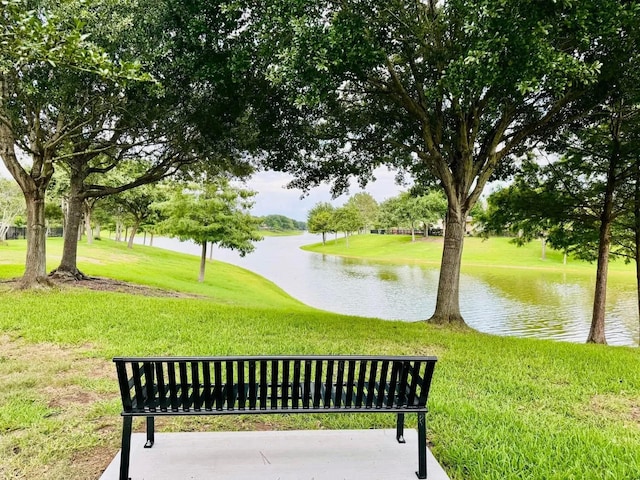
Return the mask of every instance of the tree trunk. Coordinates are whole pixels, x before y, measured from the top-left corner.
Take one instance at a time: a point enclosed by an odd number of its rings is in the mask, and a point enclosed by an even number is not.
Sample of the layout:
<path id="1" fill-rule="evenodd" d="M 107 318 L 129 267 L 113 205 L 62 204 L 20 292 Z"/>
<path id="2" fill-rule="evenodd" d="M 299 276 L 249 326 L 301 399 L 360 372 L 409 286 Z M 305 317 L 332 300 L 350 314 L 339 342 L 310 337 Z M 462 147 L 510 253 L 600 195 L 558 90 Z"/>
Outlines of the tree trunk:
<path id="1" fill-rule="evenodd" d="M 605 329 L 606 290 L 611 239 L 611 226 L 613 221 L 614 193 L 616 186 L 616 173 L 620 160 L 619 127 L 619 116 L 618 121 L 612 125 L 613 149 L 609 162 L 605 192 L 600 219 L 600 224 L 597 267 L 592 320 L 589 334 L 586 343 L 606 344 Z"/>
<path id="2" fill-rule="evenodd" d="M 115 231 L 115 241 L 119 242 L 122 241 L 122 235 L 123 225 L 121 220 L 117 218 L 116 222 Z"/>
<path id="3" fill-rule="evenodd" d="M 459 205 L 454 205 L 450 204 L 445 224 L 444 243 L 435 312 L 428 322 L 437 324 L 467 326 L 460 313 L 459 298 L 459 282 L 466 218 L 466 213 L 462 211 Z"/>
<path id="4" fill-rule="evenodd" d="M 25 267 L 25 272 L 20 283 L 22 288 L 29 288 L 39 284 L 49 284 L 46 273 L 46 237 L 45 214 L 45 188 L 29 192 L 25 192 L 25 198 L 27 210 L 27 251 Z"/>
<path id="5" fill-rule="evenodd" d="M 587 339 L 587 343 L 593 343 L 606 344 L 605 329 L 605 320 L 606 294 L 608 267 L 610 247 L 610 223 L 603 220 L 600 229 L 600 237 L 599 242 L 596 279 L 592 319 L 589 335 Z"/>
<path id="6" fill-rule="evenodd" d="M 24 195 L 27 211 L 27 251 L 24 274 L 21 281 L 21 288 L 28 288 L 41 284 L 49 284 L 46 274 L 46 234 L 45 211 L 45 195 L 53 173 L 52 159 L 49 155 L 42 152 L 36 158 L 36 152 L 33 153 L 31 174 L 27 173 L 18 160 L 15 150 L 15 139 L 13 131 L 4 121 L 0 121 L 0 156 L 8 170 L 19 185 Z M 7 83 L 0 73 L 0 106 L 8 98 Z"/>
<path id="7" fill-rule="evenodd" d="M 152 232 L 151 231 L 150 237 L 150 241 L 149 246 L 153 246 L 154 233 Z"/>
<path id="8" fill-rule="evenodd" d="M 324 246 L 326 243 L 326 232 L 322 232 L 322 242 Z"/>
<path id="9" fill-rule="evenodd" d="M 542 260 L 546 260 L 546 245 L 547 243 L 546 236 L 543 235 L 541 239 L 541 245 L 542 243 L 541 250 L 542 248 L 541 254 L 541 258 Z"/>
<path id="10" fill-rule="evenodd" d="M 93 242 L 93 231 L 91 225 L 91 207 L 87 201 L 85 200 L 83 203 L 84 214 L 85 226 L 85 230 L 87 237 L 87 242 L 90 246 Z"/>
<path id="11" fill-rule="evenodd" d="M 636 217 L 635 244 L 635 258 L 636 270 L 637 294 L 639 321 L 638 325 L 639 329 L 638 346 L 640 346 L 640 224 L 639 226 L 640 219 L 640 212 L 637 208 L 635 213 Z"/>
<path id="12" fill-rule="evenodd" d="M 95 239 L 100 240 L 101 238 L 101 228 L 100 223 L 96 223 L 95 234 L 94 232 Z"/>
<path id="13" fill-rule="evenodd" d="M 68 214 L 68 202 L 66 198 L 67 197 L 62 196 L 60 201 L 60 205 L 62 213 L 63 234 L 66 229 Z"/>
<path id="14" fill-rule="evenodd" d="M 79 280 L 88 278 L 77 267 L 77 254 L 78 244 L 81 234 L 81 225 L 83 209 L 83 199 L 80 193 L 82 188 L 82 179 L 72 173 L 70 180 L 70 190 L 66 205 L 67 212 L 66 217 L 65 228 L 63 234 L 63 249 L 61 261 L 59 265 L 51 274 L 52 276 L 74 278 Z"/>
<path id="15" fill-rule="evenodd" d="M 206 264 L 207 246 L 207 242 L 203 240 L 201 254 L 200 269 L 198 281 L 200 283 L 204 282 L 205 270 Z"/>
<path id="16" fill-rule="evenodd" d="M 130 249 L 134 249 L 133 248 L 135 236 L 140 225 L 141 221 L 136 219 L 134 224 L 131 229 L 131 230 L 127 247 Z"/>
<path id="17" fill-rule="evenodd" d="M 212 261 L 213 259 L 213 255 L 214 245 L 213 241 L 210 245 L 209 252 L 209 260 Z"/>
<path id="18" fill-rule="evenodd" d="M 635 243 L 634 248 L 636 271 L 637 294 L 639 322 L 639 331 L 638 344 L 640 347 L 640 159 L 637 159 L 635 165 L 635 180 L 634 203 L 634 237 Z"/>

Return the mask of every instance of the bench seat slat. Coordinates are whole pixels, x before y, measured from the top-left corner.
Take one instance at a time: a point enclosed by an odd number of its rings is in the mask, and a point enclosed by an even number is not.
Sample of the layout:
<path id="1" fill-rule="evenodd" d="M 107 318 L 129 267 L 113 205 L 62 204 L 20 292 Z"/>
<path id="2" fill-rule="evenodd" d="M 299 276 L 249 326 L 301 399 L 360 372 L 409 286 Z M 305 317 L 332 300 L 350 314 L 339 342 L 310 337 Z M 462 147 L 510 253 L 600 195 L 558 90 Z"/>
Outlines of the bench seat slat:
<path id="1" fill-rule="evenodd" d="M 342 409 L 354 411 L 374 410 L 399 411 L 426 410 L 426 402 L 436 359 L 422 358 L 416 360 L 337 357 L 319 358 L 261 358 L 257 361 L 245 356 L 242 360 L 223 360 L 195 359 L 176 362 L 149 360 L 122 361 L 116 365 L 124 410 L 122 414 L 162 414 L 187 413 L 202 410 L 206 415 L 236 410 L 269 413 L 280 411 L 334 411 Z"/>
<path id="2" fill-rule="evenodd" d="M 357 407 L 361 407 L 363 403 L 365 391 L 364 392 L 366 375 L 367 363 L 364 361 L 360 361 L 360 369 L 357 382 L 357 389 L 355 405 Z"/>
<path id="3" fill-rule="evenodd" d="M 192 362 L 191 365 L 191 392 L 192 390 L 191 398 L 192 398 L 191 402 L 194 410 L 202 410 L 202 402 L 204 402 L 204 395 L 201 395 L 201 390 L 199 368 L 200 362 Z"/>
<path id="4" fill-rule="evenodd" d="M 271 409 L 278 409 L 278 379 L 279 367 L 278 360 L 273 360 L 271 363 L 271 371 L 269 376 L 270 404 Z"/>
<path id="5" fill-rule="evenodd" d="M 260 373 L 259 396 L 259 407 L 262 411 L 267 409 L 267 393 L 268 391 L 267 374 L 268 365 L 267 361 L 260 361 Z"/>

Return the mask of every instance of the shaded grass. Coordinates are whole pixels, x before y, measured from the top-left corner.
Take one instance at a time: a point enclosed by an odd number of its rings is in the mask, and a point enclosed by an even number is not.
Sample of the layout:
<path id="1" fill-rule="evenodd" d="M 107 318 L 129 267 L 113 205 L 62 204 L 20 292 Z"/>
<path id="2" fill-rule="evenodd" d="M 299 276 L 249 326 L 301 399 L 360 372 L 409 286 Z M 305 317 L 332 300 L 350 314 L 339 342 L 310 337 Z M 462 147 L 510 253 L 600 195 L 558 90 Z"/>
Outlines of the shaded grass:
<path id="1" fill-rule="evenodd" d="M 266 281 L 235 267 L 210 269 L 205 286 L 188 279 L 197 272 L 195 257 L 141 247 L 129 252 L 107 241 L 89 249 L 81 248 L 85 273 L 151 281 L 156 285 L 207 296 L 201 299 L 138 297 L 126 294 L 80 290 L 1 293 L 0 332 L 6 335 L 0 362 L 0 478 L 94 478 L 118 449 L 120 411 L 115 374 L 109 358 L 118 355 L 339 354 L 431 354 L 439 356 L 431 392 L 428 435 L 434 453 L 453 479 L 640 479 L 640 350 L 491 336 L 471 331 L 444 329 L 420 323 L 393 322 L 331 314 L 303 306 Z M 169 419 L 159 423 L 161 430 L 316 428 L 393 428 L 395 419 L 390 415 L 295 415 L 200 419 Z M 0 263 L 0 276 L 6 276 L 13 266 Z M 242 286 L 246 279 L 245 296 L 228 285 Z M 53 385 L 53 390 L 42 389 L 42 384 Z M 410 427 L 416 419 L 408 417 Z"/>

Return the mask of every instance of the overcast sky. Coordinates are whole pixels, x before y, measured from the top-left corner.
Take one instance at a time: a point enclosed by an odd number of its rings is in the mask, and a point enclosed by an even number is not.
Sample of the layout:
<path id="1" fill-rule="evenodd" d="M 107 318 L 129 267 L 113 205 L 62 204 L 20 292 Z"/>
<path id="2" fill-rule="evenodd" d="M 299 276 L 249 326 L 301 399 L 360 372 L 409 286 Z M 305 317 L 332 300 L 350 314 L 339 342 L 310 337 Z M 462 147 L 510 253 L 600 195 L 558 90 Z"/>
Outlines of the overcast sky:
<path id="1" fill-rule="evenodd" d="M 258 192 L 255 198 L 255 203 L 252 213 L 257 216 L 263 216 L 271 214 L 280 214 L 296 220 L 306 221 L 308 211 L 318 202 L 329 202 L 336 206 L 340 206 L 345 203 L 349 196 L 362 191 L 355 182 L 347 195 L 332 200 L 328 185 L 323 185 L 311 190 L 307 196 L 301 199 L 302 191 L 297 189 L 287 189 L 286 185 L 291 179 L 290 175 L 274 172 L 261 172 L 256 174 L 247 182 L 246 187 Z M 384 168 L 379 168 L 375 173 L 376 181 L 368 185 L 364 191 L 368 192 L 379 202 L 394 196 L 407 188 L 395 184 L 395 174 Z M 0 176 L 11 178 L 3 163 L 0 160 Z"/>
<path id="2" fill-rule="evenodd" d="M 309 191 L 308 195 L 302 198 L 302 191 L 297 189 L 287 189 L 286 184 L 293 178 L 286 174 L 275 172 L 260 172 L 247 182 L 247 187 L 258 192 L 255 198 L 256 202 L 252 212 L 257 216 L 263 216 L 271 214 L 280 214 L 297 220 L 306 221 L 308 211 L 319 202 L 328 202 L 336 206 L 342 206 L 349 197 L 359 192 L 365 191 L 372 195 L 378 202 L 397 195 L 408 187 L 398 186 L 395 182 L 395 174 L 384 168 L 380 168 L 375 171 L 376 181 L 368 184 L 364 190 L 357 187 L 357 182 L 353 182 L 348 194 L 343 195 L 335 199 L 331 199 L 330 187 L 324 184 Z"/>

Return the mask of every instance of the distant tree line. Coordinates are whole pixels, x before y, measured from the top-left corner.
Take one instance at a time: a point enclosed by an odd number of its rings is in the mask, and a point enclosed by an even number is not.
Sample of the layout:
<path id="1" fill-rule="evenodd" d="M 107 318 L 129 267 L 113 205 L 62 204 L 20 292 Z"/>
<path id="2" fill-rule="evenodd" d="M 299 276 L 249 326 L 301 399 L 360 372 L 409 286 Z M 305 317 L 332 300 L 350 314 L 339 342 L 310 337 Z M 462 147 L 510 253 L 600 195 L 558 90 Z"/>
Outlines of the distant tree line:
<path id="1" fill-rule="evenodd" d="M 272 214 L 259 218 L 261 229 L 276 231 L 287 231 L 306 230 L 307 227 L 306 222 L 295 220 L 282 215 Z"/>
<path id="2" fill-rule="evenodd" d="M 433 190 L 423 194 L 404 192 L 395 197 L 390 198 L 379 204 L 369 193 L 362 192 L 350 197 L 344 205 L 337 208 L 326 202 L 317 203 L 308 213 L 307 222 L 309 232 L 322 234 L 322 242 L 326 244 L 326 235 L 332 233 L 336 235 L 340 232 L 344 233 L 347 249 L 349 245 L 349 236 L 355 232 L 364 232 L 375 228 L 379 232 L 393 229 L 408 230 L 412 236 L 412 241 L 415 241 L 416 232 L 420 231 L 424 236 L 428 236 L 431 227 L 442 222 L 446 213 L 446 200 L 441 192 Z"/>

